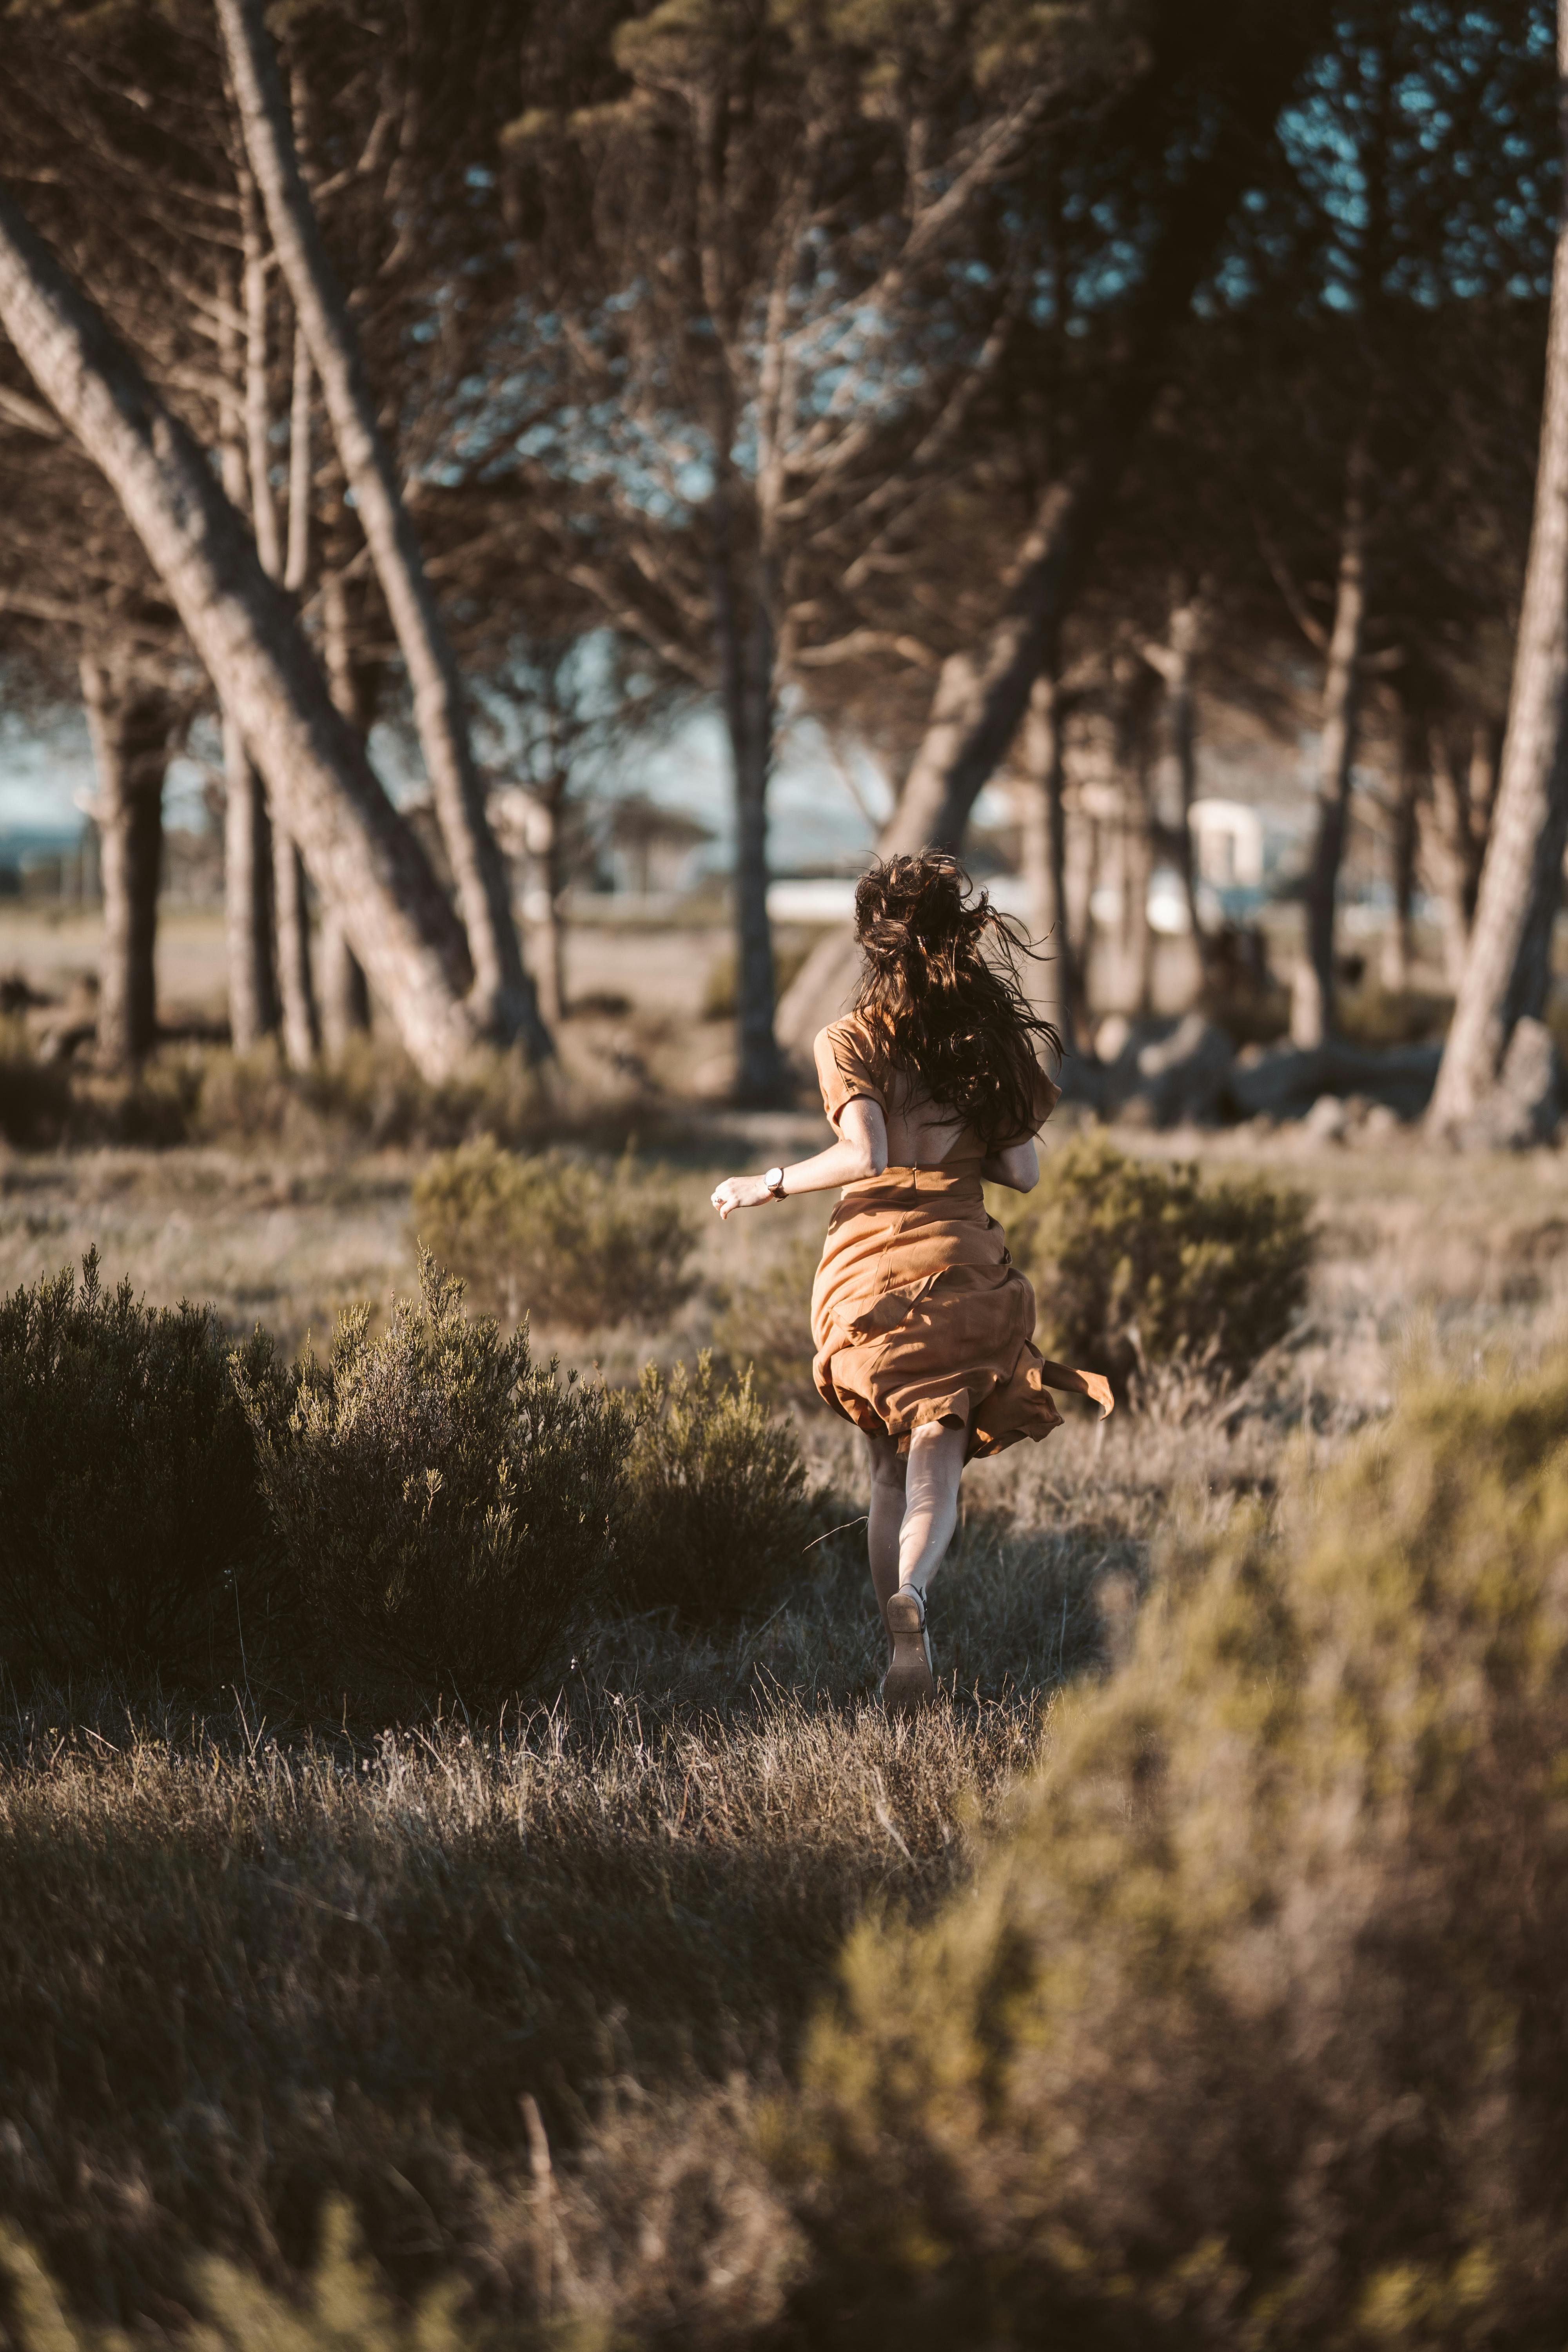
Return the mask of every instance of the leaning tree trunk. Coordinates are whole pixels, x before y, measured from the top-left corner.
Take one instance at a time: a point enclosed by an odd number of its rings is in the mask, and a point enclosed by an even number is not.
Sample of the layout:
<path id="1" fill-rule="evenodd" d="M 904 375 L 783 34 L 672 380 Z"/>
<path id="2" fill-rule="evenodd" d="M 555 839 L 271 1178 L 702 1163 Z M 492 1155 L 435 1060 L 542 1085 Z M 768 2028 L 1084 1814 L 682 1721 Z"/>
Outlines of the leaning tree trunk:
<path id="1" fill-rule="evenodd" d="M 1435 1130 L 1452 1135 L 1461 1132 L 1495 1086 L 1512 1030 L 1521 1017 L 1541 1017 L 1545 1009 L 1552 927 L 1561 896 L 1564 845 L 1568 836 L 1568 0 L 1559 0 L 1557 38 L 1560 118 L 1564 163 L 1552 283 L 1542 416 L 1530 553 L 1519 626 L 1501 768 L 1465 970 L 1428 1116 Z"/>
<path id="2" fill-rule="evenodd" d="M 98 1041 L 103 1059 L 120 1067 L 133 1066 L 151 1051 L 156 1039 L 155 969 L 156 915 L 163 855 L 163 792 L 171 750 L 171 709 L 164 691 L 136 679 L 122 663 L 108 663 L 89 653 L 82 660 L 80 675 L 98 780 L 94 814 L 100 831 L 103 940 L 100 981 Z"/>
<path id="3" fill-rule="evenodd" d="M 1336 901 L 1350 813 L 1357 736 L 1360 667 L 1366 615 L 1364 446 L 1358 439 L 1349 459 L 1333 619 L 1325 667 L 1318 766 L 1316 836 L 1307 887 L 1307 957 L 1297 974 L 1291 1005 L 1291 1038 L 1296 1046 L 1321 1047 L 1334 1030 L 1334 964 Z"/>
<path id="4" fill-rule="evenodd" d="M 475 1030 L 463 996 L 472 976 L 462 933 L 415 837 L 389 803 L 358 742 L 339 715 L 287 598 L 261 570 L 253 541 L 188 431 L 164 406 L 103 317 L 71 281 L 4 188 L 0 188 L 0 325 L 35 381 L 113 489 L 263 776 L 281 821 L 301 844 L 318 890 L 342 911 L 352 942 L 416 1065 L 434 1081 L 445 1078 L 472 1043 Z"/>
<path id="5" fill-rule="evenodd" d="M 278 1024 L 271 887 L 271 830 L 264 787 L 251 761 L 237 724 L 226 711 L 223 719 L 223 751 L 226 787 L 224 852 L 227 992 L 231 1043 L 237 1052 L 251 1052 Z M 248 509 L 249 478 L 244 415 L 246 371 L 240 350 L 240 312 L 231 281 L 221 288 L 219 365 L 223 394 L 220 464 L 223 489 L 237 511 Z"/>
<path id="6" fill-rule="evenodd" d="M 370 1028 L 369 993 L 363 969 L 354 954 L 336 911 L 323 907 L 318 943 L 318 1000 L 322 1041 L 331 1058 L 340 1059 L 352 1037 Z M 366 700 L 352 655 L 345 583 L 338 568 L 327 567 L 321 576 L 323 643 L 329 684 L 335 705 L 363 742 L 368 731 Z"/>
<path id="7" fill-rule="evenodd" d="M 263 0 L 217 0 L 217 13 L 250 161 L 264 199 L 273 243 L 315 366 L 338 447 L 413 687 L 416 721 L 474 962 L 477 1014 L 499 1036 L 521 1039 L 531 1059 L 544 1059 L 552 1049 L 521 959 L 503 860 L 488 822 L 467 726 L 460 677 L 423 563 L 421 550 L 377 418 L 350 314 L 326 255 L 311 200 L 299 167 L 288 103 L 264 19 Z"/>
<path id="8" fill-rule="evenodd" d="M 1096 404 L 1097 422 L 1077 463 L 1045 491 L 1014 554 L 1001 615 L 978 646 L 948 656 L 940 675 L 925 732 L 882 840 L 881 855 L 938 846 L 959 849 L 973 803 L 1005 752 L 1023 717 L 1035 677 L 1056 667 L 1060 636 L 1142 424 L 1166 377 L 1168 346 L 1189 310 L 1226 221 L 1258 160 L 1258 150 L 1321 34 L 1328 12 L 1320 0 L 1309 0 L 1282 24 L 1275 11 L 1242 13 L 1244 50 L 1236 62 L 1234 102 L 1205 157 L 1175 194 L 1141 287 L 1129 304 L 1118 357 L 1109 365 Z M 847 992 L 856 960 L 841 933 L 822 940 L 780 1007 L 779 1032 L 792 1048 L 803 1047 Z"/>

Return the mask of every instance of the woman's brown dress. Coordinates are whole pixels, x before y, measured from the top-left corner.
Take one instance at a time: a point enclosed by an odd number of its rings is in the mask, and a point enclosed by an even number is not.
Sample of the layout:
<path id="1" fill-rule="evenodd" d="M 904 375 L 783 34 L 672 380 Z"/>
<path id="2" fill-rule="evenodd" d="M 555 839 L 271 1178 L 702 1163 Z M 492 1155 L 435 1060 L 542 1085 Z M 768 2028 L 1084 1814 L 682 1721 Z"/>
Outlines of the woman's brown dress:
<path id="1" fill-rule="evenodd" d="M 1047 1363 L 1033 1345 L 1037 1305 L 1030 1284 L 1012 1264 L 1003 1228 L 985 1212 L 981 1171 L 986 1147 L 966 1128 L 936 1163 L 892 1168 L 846 1189 L 829 1223 L 812 1296 L 813 1376 L 824 1401 L 869 1433 L 907 1441 L 914 1429 L 929 1421 L 969 1427 L 969 1458 L 994 1454 L 1024 1438 L 1041 1439 L 1061 1423 L 1046 1383 L 1063 1368 Z M 864 1097 L 888 1111 L 889 1102 L 864 1020 L 852 1015 L 822 1030 L 814 1048 L 825 1108 L 835 1129 L 848 1101 Z M 1059 1100 L 1059 1088 L 1039 1072 L 1037 1129 Z"/>

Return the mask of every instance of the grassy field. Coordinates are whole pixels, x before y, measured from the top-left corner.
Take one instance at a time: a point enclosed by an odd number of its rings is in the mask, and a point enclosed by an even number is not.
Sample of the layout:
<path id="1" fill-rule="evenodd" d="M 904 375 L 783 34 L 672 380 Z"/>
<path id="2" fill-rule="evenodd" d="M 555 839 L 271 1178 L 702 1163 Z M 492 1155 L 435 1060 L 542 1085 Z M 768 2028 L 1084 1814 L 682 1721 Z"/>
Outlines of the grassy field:
<path id="1" fill-rule="evenodd" d="M 1388 1411 L 1412 1360 L 1495 1381 L 1542 1360 L 1568 1336 L 1568 1189 L 1554 1154 L 1456 1162 L 1405 1137 L 1350 1148 L 1253 1132 L 1123 1140 L 1227 1175 L 1266 1173 L 1310 1191 L 1318 1250 L 1307 1312 L 1240 1392 L 1221 1396 L 1176 1370 L 1103 1430 L 1076 1416 L 1053 1439 L 970 1472 L 962 1535 L 932 1600 L 942 1704 L 915 1727 L 889 1724 L 875 1701 L 880 1663 L 858 1547 L 862 1475 L 845 1431 L 802 1411 L 800 1434 L 832 1533 L 815 1545 L 784 1605 L 705 1633 L 661 1613 L 601 1619 L 496 1721 L 451 1709 L 390 1721 L 306 1721 L 280 1693 L 239 1678 L 225 1694 L 4 1685 L 0 1759 L 0 2205 L 80 2319 L 175 2336 L 224 2298 L 202 2262 L 216 2253 L 287 2295 L 329 2241 L 341 2198 L 397 2299 L 455 2281 L 462 2342 L 813 2342 L 797 2305 L 814 2226 L 772 2150 L 816 2020 L 831 2009 L 856 1924 L 946 1916 L 1051 1755 L 1062 1694 L 1113 1671 L 1170 1542 L 1220 1543 L 1240 1511 L 1324 1474 Z M 236 1336 L 259 1318 L 291 1349 L 356 1297 L 384 1309 L 416 1285 L 415 1149 L 300 1148 L 256 1144 L 0 1154 L 0 1288 L 35 1280 L 93 1245 L 153 1302 L 209 1298 Z M 535 1332 L 536 1346 L 620 1383 L 735 1332 L 727 1297 L 816 1241 L 826 1201 L 702 1227 L 696 1296 L 665 1331 Z M 716 1173 L 809 1148 L 822 1130 L 811 1113 L 746 1122 L 672 1103 L 643 1153 L 699 1217 Z M 300 2341 L 383 2342 L 395 2321 L 374 2300 L 346 2332 Z M 15 2255 L 8 2323 L 18 2343 L 56 2340 L 26 2321 Z M 225 2340 L 289 2343 L 275 2313 Z"/>

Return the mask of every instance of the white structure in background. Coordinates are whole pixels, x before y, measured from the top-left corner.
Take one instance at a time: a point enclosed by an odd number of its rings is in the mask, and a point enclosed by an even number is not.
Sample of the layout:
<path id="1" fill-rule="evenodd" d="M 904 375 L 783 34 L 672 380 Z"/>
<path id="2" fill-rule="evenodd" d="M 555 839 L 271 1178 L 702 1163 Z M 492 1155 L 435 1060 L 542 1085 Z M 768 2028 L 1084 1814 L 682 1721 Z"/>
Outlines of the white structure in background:
<path id="1" fill-rule="evenodd" d="M 1191 804 L 1190 824 L 1196 869 L 1199 879 L 1218 891 L 1235 888 L 1259 889 L 1265 887 L 1270 845 L 1262 814 L 1251 805 L 1228 799 L 1199 798 Z"/>
<path id="2" fill-rule="evenodd" d="M 1191 826 L 1201 914 L 1206 923 L 1215 924 L 1259 902 L 1293 836 L 1249 803 L 1207 796 L 1192 803 Z M 856 884 L 852 877 L 776 879 L 767 893 L 770 918 L 778 922 L 826 924 L 846 921 L 852 916 Z M 1184 936 L 1191 927 L 1183 877 L 1173 866 L 1160 866 L 1150 877 L 1147 917 L 1154 932 L 1170 937 Z M 999 875 L 984 881 L 994 905 L 1005 913 L 1027 919 L 1028 889 L 1021 876 Z M 1121 886 L 1111 881 L 1095 888 L 1089 904 L 1093 920 L 1106 929 L 1116 929 L 1121 919 Z M 1121 802 L 1111 804 L 1119 817 Z"/>

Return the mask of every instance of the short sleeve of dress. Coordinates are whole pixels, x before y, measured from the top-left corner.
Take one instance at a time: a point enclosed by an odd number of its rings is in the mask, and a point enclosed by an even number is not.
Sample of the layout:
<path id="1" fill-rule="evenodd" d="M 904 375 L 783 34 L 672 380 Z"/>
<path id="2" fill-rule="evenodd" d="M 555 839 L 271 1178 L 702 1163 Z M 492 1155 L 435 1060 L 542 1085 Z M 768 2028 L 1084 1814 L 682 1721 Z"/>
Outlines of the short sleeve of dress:
<path id="1" fill-rule="evenodd" d="M 1037 1132 L 1048 1119 L 1061 1097 L 1061 1087 L 1037 1064 L 1035 1086 L 1035 1129 Z"/>
<path id="2" fill-rule="evenodd" d="M 853 1099 L 868 1099 L 887 1112 L 886 1090 L 874 1072 L 865 1042 L 857 1034 L 855 1024 L 846 1021 L 832 1024 L 819 1032 L 815 1042 L 815 1059 L 825 1110 L 836 1131 L 844 1108 Z"/>

